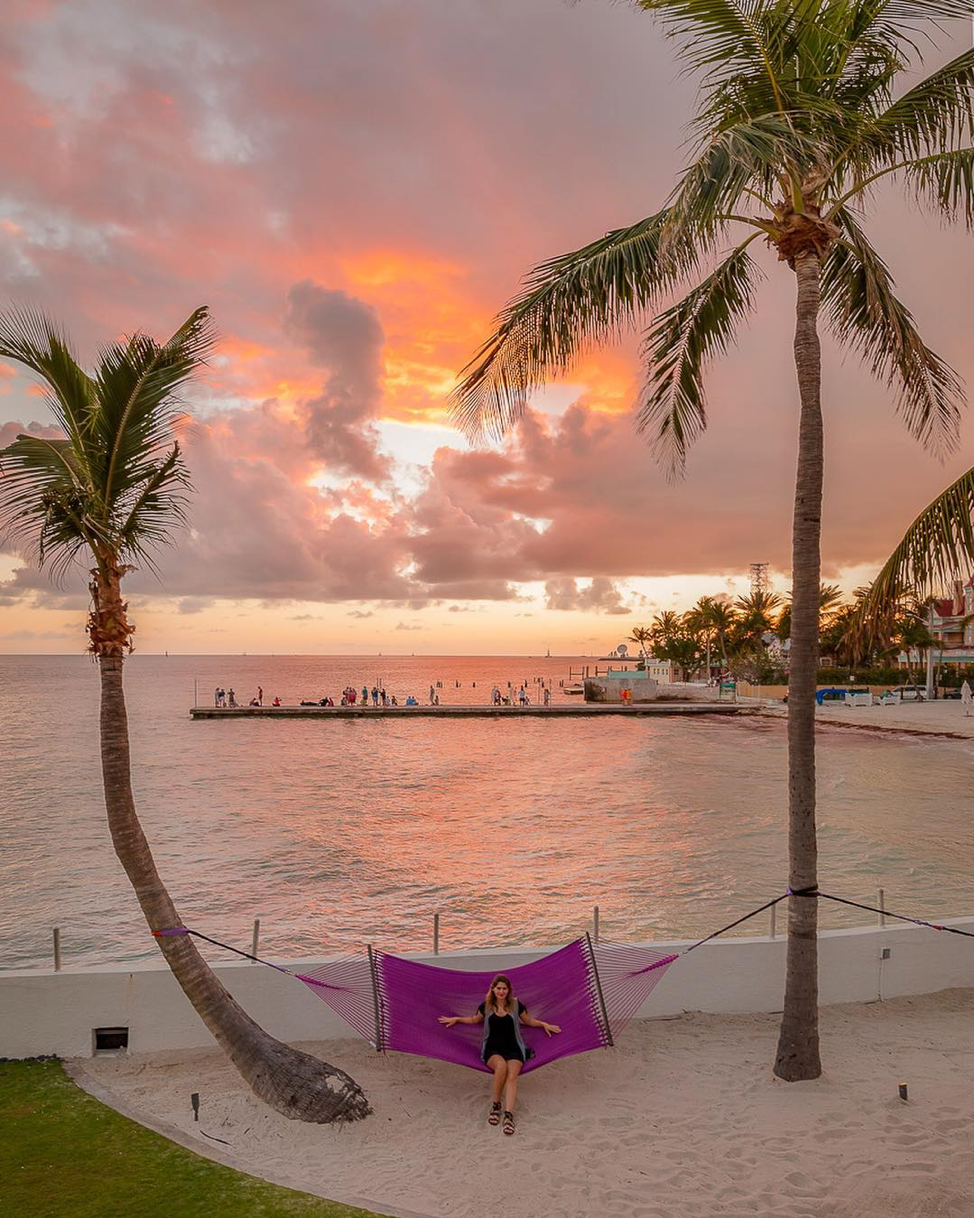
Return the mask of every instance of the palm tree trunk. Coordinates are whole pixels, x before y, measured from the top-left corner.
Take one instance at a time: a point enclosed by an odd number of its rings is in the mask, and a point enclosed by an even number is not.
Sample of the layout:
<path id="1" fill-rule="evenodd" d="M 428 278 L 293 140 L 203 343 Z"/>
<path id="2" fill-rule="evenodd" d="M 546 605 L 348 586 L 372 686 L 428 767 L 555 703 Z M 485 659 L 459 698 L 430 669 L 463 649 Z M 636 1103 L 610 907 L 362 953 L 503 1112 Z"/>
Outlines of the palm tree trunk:
<path id="1" fill-rule="evenodd" d="M 818 257 L 809 252 L 794 260 L 798 288 L 794 347 L 800 397 L 800 424 L 793 531 L 793 599 L 788 700 L 789 851 L 789 886 L 793 892 L 817 889 L 817 848 L 815 814 L 815 695 L 819 645 L 818 637 L 821 513 L 823 477 L 823 427 L 821 409 L 821 349 L 816 325 L 820 302 L 820 265 Z M 788 1081 L 816 1078 L 821 1074 L 818 1027 L 817 898 L 792 896 L 790 900 L 784 1004 L 774 1074 Z"/>
<path id="2" fill-rule="evenodd" d="M 248 1084 L 261 1099 L 289 1118 L 322 1123 L 359 1120 L 371 1112 L 367 1099 L 353 1079 L 339 1069 L 275 1040 L 245 1013 L 209 968 L 189 936 L 183 935 L 156 939 L 165 959 L 193 1007 Z M 182 926 L 181 920 L 158 873 L 134 806 L 130 772 L 130 755 L 123 681 L 122 655 L 99 655 L 101 691 L 100 732 L 105 801 L 113 846 L 133 886 L 149 928 L 154 931 Z M 116 580 L 114 588 L 101 584 L 95 608 L 108 612 L 122 606 Z"/>

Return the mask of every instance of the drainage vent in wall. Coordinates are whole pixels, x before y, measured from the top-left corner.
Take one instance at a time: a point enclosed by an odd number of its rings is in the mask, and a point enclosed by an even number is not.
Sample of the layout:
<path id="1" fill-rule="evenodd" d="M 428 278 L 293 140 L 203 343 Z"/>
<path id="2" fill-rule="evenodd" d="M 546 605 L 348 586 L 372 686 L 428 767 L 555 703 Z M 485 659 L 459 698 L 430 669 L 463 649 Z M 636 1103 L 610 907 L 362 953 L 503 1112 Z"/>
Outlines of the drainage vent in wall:
<path id="1" fill-rule="evenodd" d="M 122 1053 L 127 1050 L 129 1039 L 129 1027 L 104 1027 L 93 1029 L 94 1053 Z"/>

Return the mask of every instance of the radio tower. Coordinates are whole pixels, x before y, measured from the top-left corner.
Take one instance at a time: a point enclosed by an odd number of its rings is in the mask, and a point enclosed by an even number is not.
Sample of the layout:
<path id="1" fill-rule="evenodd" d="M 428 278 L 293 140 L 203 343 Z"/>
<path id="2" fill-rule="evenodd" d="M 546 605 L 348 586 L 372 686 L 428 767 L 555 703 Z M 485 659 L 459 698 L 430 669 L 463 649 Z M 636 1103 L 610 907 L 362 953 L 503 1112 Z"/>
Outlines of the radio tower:
<path id="1" fill-rule="evenodd" d="M 768 593 L 770 589 L 769 572 L 769 564 L 765 562 L 750 563 L 750 589 L 752 597 L 760 593 Z"/>

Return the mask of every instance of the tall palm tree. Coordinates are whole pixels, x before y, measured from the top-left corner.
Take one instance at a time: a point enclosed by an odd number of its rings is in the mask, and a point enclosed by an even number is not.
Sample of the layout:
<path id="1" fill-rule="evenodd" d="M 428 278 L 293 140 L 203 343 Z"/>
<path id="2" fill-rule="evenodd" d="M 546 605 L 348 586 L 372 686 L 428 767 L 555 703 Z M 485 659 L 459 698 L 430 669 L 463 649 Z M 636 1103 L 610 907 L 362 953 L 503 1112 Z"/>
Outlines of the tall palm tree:
<path id="1" fill-rule="evenodd" d="M 184 519 L 189 480 L 172 428 L 178 412 L 174 394 L 204 362 L 215 337 L 206 308 L 196 310 L 168 341 L 161 345 L 143 333 L 105 346 L 92 376 L 82 370 L 58 326 L 32 310 L 0 313 L 0 357 L 21 363 L 41 378 L 63 440 L 22 434 L 0 453 L 0 530 L 61 578 L 79 560 L 90 566 L 89 649 L 99 666 L 101 760 L 107 817 L 114 848 L 134 888 L 148 926 L 155 935 L 183 924 L 159 875 L 135 809 L 122 669 L 135 627 L 129 619 L 120 583 L 136 561 L 152 566 L 152 553 Z M 355 1082 L 341 1070 L 273 1039 L 242 1010 L 204 961 L 189 934 L 157 936 L 156 941 L 174 975 L 199 1016 L 256 1094 L 284 1115 L 318 1123 L 359 1119 L 370 1112 L 367 1100 Z"/>
<path id="2" fill-rule="evenodd" d="M 685 621 L 691 630 L 704 636 L 706 653 L 706 671 L 708 684 L 711 678 L 711 651 L 714 635 L 711 612 L 714 603 L 712 597 L 708 596 L 699 597 L 697 602 L 684 616 Z"/>
<path id="3" fill-rule="evenodd" d="M 751 251 L 766 242 L 796 277 L 796 317 L 794 347 L 799 396 L 799 438 L 792 538 L 794 596 L 788 708 L 789 884 L 794 893 L 817 890 L 814 710 L 817 665 L 823 451 L 819 317 L 899 394 L 899 408 L 909 429 L 923 444 L 944 449 L 954 444 L 962 392 L 953 370 L 924 343 L 885 263 L 868 238 L 862 219 L 878 184 L 896 180 L 946 218 L 974 219 L 974 51 L 967 51 L 893 98 L 919 38 L 929 47 L 943 19 L 970 17 L 973 0 L 632 0 L 657 16 L 702 86 L 692 131 L 697 151 L 664 206 L 578 250 L 541 262 L 498 317 L 494 331 L 467 367 L 454 398 L 455 417 L 471 436 L 502 433 L 517 421 L 531 391 L 572 367 L 581 350 L 651 317 L 645 336 L 646 382 L 638 407 L 638 424 L 671 470 L 681 469 L 689 447 L 706 425 L 703 367 L 734 341 L 737 329 L 752 309 L 759 270 Z M 820 1074 L 817 1008 L 817 900 L 800 894 L 790 900 L 785 998 L 774 1072 L 790 1081 Z M 657 313 L 661 302 L 689 283 L 694 286 L 675 303 Z"/>
<path id="4" fill-rule="evenodd" d="M 733 605 L 724 600 L 720 600 L 711 598 L 707 616 L 709 623 L 715 634 L 720 648 L 722 660 L 722 667 L 724 672 L 728 672 L 728 641 L 735 627 L 737 619 L 737 612 Z"/>

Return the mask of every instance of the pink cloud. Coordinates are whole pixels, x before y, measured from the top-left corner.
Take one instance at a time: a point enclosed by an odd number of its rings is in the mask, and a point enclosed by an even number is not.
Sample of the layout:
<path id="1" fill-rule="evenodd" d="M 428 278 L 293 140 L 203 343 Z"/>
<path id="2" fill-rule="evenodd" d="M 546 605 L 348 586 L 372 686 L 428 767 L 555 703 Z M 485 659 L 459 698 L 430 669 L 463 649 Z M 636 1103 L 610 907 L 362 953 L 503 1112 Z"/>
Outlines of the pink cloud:
<path id="1" fill-rule="evenodd" d="M 388 4 L 379 22 L 367 5 L 301 3 L 299 20 L 284 23 L 271 6 L 229 3 L 163 6 L 108 1 L 98 5 L 17 5 L 0 50 L 0 138 L 5 150 L 5 183 L 0 208 L 0 278 L 7 293 L 64 317 L 86 356 L 103 337 L 141 326 L 161 335 L 206 300 L 228 340 L 198 391 L 185 443 L 197 488 L 191 530 L 162 561 L 166 591 L 191 606 L 210 596 L 385 601 L 512 600 L 522 580 L 549 585 L 549 603 L 601 609 L 623 606 L 618 580 L 663 574 L 740 571 L 757 558 L 788 566 L 794 469 L 795 386 L 790 351 L 793 282 L 774 266 L 751 333 L 710 375 L 710 430 L 692 454 L 686 482 L 667 485 L 626 417 L 597 409 L 640 375 L 631 346 L 585 362 L 587 393 L 556 420 L 530 411 L 518 433 L 494 452 L 467 451 L 459 438 L 444 443 L 414 486 L 376 430 L 382 417 L 441 417 L 451 374 L 473 353 L 495 311 L 533 263 L 656 209 L 683 161 L 682 126 L 693 100 L 652 20 L 627 5 L 537 3 Z M 892 422 L 886 391 L 826 347 L 827 440 L 826 570 L 880 559 L 914 511 L 967 462 L 943 470 L 918 453 Z M 969 236 L 923 230 L 923 259 L 912 257 L 907 209 L 885 203 L 876 228 L 932 341 L 969 374 L 967 287 L 955 272 L 968 254 Z M 15 434 L 3 420 L 39 409 L 3 366 L 2 443 Z M 46 585 L 23 573 L 6 588 L 15 597 Z"/>

